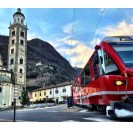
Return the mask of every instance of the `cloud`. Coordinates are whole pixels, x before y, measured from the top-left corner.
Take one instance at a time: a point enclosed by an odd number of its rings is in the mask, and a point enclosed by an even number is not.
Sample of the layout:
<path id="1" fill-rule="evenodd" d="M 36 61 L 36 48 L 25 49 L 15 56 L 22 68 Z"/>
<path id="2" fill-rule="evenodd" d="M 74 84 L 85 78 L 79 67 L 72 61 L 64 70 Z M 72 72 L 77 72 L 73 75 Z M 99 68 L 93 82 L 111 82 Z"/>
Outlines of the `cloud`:
<path id="1" fill-rule="evenodd" d="M 72 29 L 73 23 L 68 23 L 67 25 L 63 26 L 63 32 L 69 34 L 73 33 L 72 32 Z"/>
<path id="2" fill-rule="evenodd" d="M 94 47 L 100 43 L 101 41 L 101 39 L 100 38 L 96 38 L 94 39 L 90 42 L 90 44 L 93 48 Z"/>
<path id="3" fill-rule="evenodd" d="M 71 48 L 60 48 L 58 49 L 59 53 L 63 54 L 61 55 L 66 55 L 66 56 L 70 58 L 68 59 L 70 62 L 72 66 L 82 67 L 83 68 L 89 59 L 92 54 L 94 50 L 89 48 L 89 47 L 80 41 L 74 40 L 73 39 L 72 43 L 76 43 L 74 47 L 70 49 Z M 69 39 L 68 42 L 65 42 L 69 44 Z"/>
<path id="4" fill-rule="evenodd" d="M 80 67 L 83 68 L 91 56 L 94 51 L 94 50 L 89 48 L 85 45 L 81 45 L 83 44 L 80 45 L 73 49 L 73 52 L 74 50 L 77 54 L 77 56 L 72 57 L 71 60 L 71 65 L 74 66 Z"/>
<path id="5" fill-rule="evenodd" d="M 77 40 L 73 40 L 72 41 L 71 36 L 66 36 L 66 37 L 59 40 L 58 42 L 62 42 L 70 46 L 75 46 L 81 43 L 81 42 Z"/>
<path id="6" fill-rule="evenodd" d="M 114 36 L 118 35 L 116 36 L 121 35 L 132 35 L 133 33 L 133 17 L 130 22 L 130 24 L 128 21 L 128 23 L 125 21 L 124 20 L 118 23 L 117 25 L 107 26 L 100 30 L 100 33 L 106 36 Z"/>

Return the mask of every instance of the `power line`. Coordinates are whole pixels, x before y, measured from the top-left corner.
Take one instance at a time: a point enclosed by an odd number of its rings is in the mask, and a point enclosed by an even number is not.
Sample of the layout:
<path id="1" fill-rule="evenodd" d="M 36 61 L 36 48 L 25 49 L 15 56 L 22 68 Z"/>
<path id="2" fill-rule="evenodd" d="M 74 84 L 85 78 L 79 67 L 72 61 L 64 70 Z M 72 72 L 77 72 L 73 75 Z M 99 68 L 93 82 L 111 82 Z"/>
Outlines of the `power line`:
<path id="1" fill-rule="evenodd" d="M 72 24 L 73 22 L 72 26 L 71 37 L 70 50 L 70 58 L 71 56 L 71 48 L 73 37 L 74 26 L 75 20 L 75 9 L 74 7 L 73 14 L 73 19 Z M 70 61 L 69 60 L 69 62 L 70 62 Z"/>
<path id="2" fill-rule="evenodd" d="M 104 8 L 101 12 L 100 10 L 101 14 L 97 24 L 92 36 L 90 40 L 89 45 L 91 43 L 93 38 L 95 34 L 97 29 L 102 17 L 105 10 Z M 89 46 L 88 46 L 81 61 L 83 61 L 84 58 L 88 50 Z M 77 67 L 78 64 L 78 60 L 76 65 Z"/>

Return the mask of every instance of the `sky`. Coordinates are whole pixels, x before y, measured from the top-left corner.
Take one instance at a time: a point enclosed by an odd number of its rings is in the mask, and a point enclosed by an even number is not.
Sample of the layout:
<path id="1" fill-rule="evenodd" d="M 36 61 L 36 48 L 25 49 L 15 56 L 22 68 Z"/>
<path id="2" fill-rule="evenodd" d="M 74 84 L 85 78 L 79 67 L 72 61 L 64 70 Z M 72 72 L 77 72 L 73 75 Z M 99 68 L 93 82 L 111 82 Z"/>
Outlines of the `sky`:
<path id="1" fill-rule="evenodd" d="M 62 56 L 68 60 L 73 67 L 78 66 L 76 67 L 81 67 L 83 68 L 89 59 L 92 54 L 94 50 L 95 45 L 100 43 L 100 42 L 105 36 L 120 35 L 132 35 L 133 33 L 133 8 L 21 8 L 22 13 L 25 15 L 25 25 L 27 22 L 28 28 L 28 40 L 35 38 L 39 38 L 50 43 Z M 10 24 L 10 22 L 13 23 L 13 15 L 17 10 L 17 8 L 0 8 L 0 34 L 3 35 L 9 35 L 9 30 L 8 28 Z M 98 25 L 98 22 L 101 16 L 101 19 Z"/>

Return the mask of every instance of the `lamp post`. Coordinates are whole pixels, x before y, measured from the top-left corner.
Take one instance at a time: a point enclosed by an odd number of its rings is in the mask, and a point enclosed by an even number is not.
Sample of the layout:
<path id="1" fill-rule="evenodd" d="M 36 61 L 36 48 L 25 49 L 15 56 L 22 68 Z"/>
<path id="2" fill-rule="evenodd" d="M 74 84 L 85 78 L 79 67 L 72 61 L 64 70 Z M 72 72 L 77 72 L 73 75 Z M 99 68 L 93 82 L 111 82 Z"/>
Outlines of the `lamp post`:
<path id="1" fill-rule="evenodd" d="M 14 87 L 14 96 L 13 105 L 14 111 L 13 122 L 17 121 L 16 120 L 16 104 L 15 91 L 15 75 L 12 71 L 11 75 L 12 77 L 12 83 Z"/>
<path id="2" fill-rule="evenodd" d="M 14 98 L 14 113 L 13 122 L 17 121 L 16 120 L 16 98 Z"/>

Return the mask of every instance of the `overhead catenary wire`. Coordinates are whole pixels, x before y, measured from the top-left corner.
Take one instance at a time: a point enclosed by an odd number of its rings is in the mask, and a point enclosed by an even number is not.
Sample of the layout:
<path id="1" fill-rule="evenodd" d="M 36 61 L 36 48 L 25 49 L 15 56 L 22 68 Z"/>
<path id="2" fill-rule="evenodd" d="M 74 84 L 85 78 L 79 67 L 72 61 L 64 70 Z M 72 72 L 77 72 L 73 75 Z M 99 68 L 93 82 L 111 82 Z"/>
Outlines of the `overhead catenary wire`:
<path id="1" fill-rule="evenodd" d="M 100 17 L 95 28 L 91 38 L 89 42 L 89 45 L 91 43 L 97 30 L 99 24 L 102 18 L 103 14 L 105 10 L 105 7 L 101 12 L 100 10 L 101 14 Z M 87 46 L 87 48 L 83 56 L 82 60 L 79 61 L 83 61 L 86 54 L 88 50 L 89 46 Z M 76 65 L 74 66 L 77 66 L 79 62 L 77 61 Z"/>
<path id="2" fill-rule="evenodd" d="M 71 56 L 71 49 L 73 37 L 74 28 L 75 20 L 75 8 L 73 9 L 73 13 L 72 26 L 71 36 L 70 49 L 70 58 Z M 71 63 L 71 59 L 70 61 L 71 57 L 69 60 L 70 64 Z"/>

